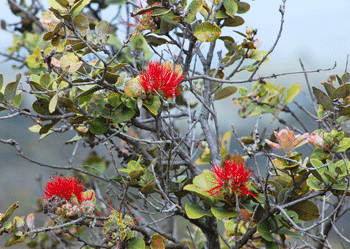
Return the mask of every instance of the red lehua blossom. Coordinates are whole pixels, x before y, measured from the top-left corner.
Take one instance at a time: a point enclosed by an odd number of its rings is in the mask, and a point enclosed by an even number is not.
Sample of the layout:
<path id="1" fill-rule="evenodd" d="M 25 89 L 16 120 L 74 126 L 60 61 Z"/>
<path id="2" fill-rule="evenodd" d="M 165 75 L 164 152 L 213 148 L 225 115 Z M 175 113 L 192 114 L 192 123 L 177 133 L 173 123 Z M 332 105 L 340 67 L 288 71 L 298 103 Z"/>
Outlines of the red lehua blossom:
<path id="1" fill-rule="evenodd" d="M 48 181 L 44 187 L 45 188 L 44 193 L 47 196 L 40 196 L 44 199 L 48 199 L 54 196 L 54 195 L 58 197 L 63 198 L 68 201 L 74 196 L 76 197 L 79 202 L 90 200 L 92 199 L 93 195 L 92 196 L 88 198 L 84 198 L 83 194 L 84 190 L 84 185 L 83 183 L 79 183 L 77 179 L 73 177 L 65 177 L 58 175 L 57 175 L 50 181 Z"/>
<path id="2" fill-rule="evenodd" d="M 178 64 L 175 68 L 174 72 L 173 67 L 170 62 L 166 62 L 160 65 L 160 62 L 154 62 L 150 61 L 146 72 L 142 72 L 139 76 L 140 80 L 140 85 L 144 88 L 146 92 L 151 91 L 156 91 L 161 90 L 165 94 L 167 98 L 175 97 L 180 94 L 179 89 L 179 83 L 184 79 L 184 75 L 182 75 L 182 69 Z"/>
<path id="3" fill-rule="evenodd" d="M 244 167 L 244 162 L 239 162 L 235 161 L 227 160 L 224 166 L 216 165 L 212 167 L 213 174 L 216 180 L 216 186 L 207 191 L 213 195 L 224 193 L 226 189 L 230 193 L 235 193 L 240 196 L 245 195 L 257 196 L 255 194 L 248 190 L 245 185 L 248 180 L 251 177 L 252 173 L 250 173 L 251 169 L 246 170 Z"/>

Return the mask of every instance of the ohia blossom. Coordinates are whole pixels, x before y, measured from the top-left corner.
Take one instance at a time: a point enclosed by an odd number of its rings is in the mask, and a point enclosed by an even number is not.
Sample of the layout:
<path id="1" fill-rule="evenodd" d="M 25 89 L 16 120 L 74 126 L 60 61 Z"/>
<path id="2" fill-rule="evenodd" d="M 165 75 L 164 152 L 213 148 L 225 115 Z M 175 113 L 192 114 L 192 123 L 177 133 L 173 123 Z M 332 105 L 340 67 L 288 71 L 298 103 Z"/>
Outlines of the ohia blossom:
<path id="1" fill-rule="evenodd" d="M 44 192 L 45 196 L 40 196 L 44 199 L 48 199 L 54 196 L 56 196 L 64 199 L 68 201 L 73 197 L 76 197 L 78 201 L 79 202 L 91 200 L 93 197 L 93 193 L 90 197 L 86 198 L 85 198 L 83 193 L 84 191 L 84 185 L 83 183 L 79 183 L 77 179 L 73 177 L 64 177 L 59 175 L 55 175 L 51 181 L 48 181 L 44 187 Z"/>
<path id="2" fill-rule="evenodd" d="M 277 133 L 275 130 L 274 134 L 275 136 L 278 140 L 279 144 L 273 142 L 265 138 L 265 142 L 271 147 L 277 149 L 284 150 L 286 154 L 286 156 L 290 156 L 294 149 L 303 145 L 308 142 L 307 139 L 309 135 L 308 133 L 307 133 L 300 135 L 295 136 L 293 131 L 289 130 L 289 128 L 285 128 L 287 129 L 283 129 Z"/>
<path id="3" fill-rule="evenodd" d="M 318 147 L 322 148 L 324 147 L 324 143 L 325 141 L 323 139 L 323 133 L 318 134 L 314 132 L 309 136 L 308 135 L 307 141 L 308 139 L 308 142 Z"/>
<path id="4" fill-rule="evenodd" d="M 147 70 L 139 75 L 139 80 L 140 84 L 144 89 L 146 93 L 150 91 L 152 92 L 161 90 L 166 96 L 168 98 L 174 97 L 180 94 L 179 87 L 179 83 L 184 79 L 184 75 L 182 75 L 182 69 L 180 65 L 176 65 L 174 71 L 172 64 L 169 62 L 165 62 L 161 64 L 158 62 L 154 62 L 150 61 Z"/>
<path id="5" fill-rule="evenodd" d="M 232 160 L 226 160 L 223 166 L 219 165 L 212 166 L 212 170 L 214 174 L 215 181 L 216 186 L 208 190 L 209 193 L 213 195 L 223 194 L 225 195 L 229 195 L 233 193 L 240 196 L 245 195 L 249 195 L 254 196 L 256 195 L 247 189 L 246 184 L 248 180 L 252 176 L 251 169 L 246 170 L 244 167 L 244 162 L 239 162 Z"/>

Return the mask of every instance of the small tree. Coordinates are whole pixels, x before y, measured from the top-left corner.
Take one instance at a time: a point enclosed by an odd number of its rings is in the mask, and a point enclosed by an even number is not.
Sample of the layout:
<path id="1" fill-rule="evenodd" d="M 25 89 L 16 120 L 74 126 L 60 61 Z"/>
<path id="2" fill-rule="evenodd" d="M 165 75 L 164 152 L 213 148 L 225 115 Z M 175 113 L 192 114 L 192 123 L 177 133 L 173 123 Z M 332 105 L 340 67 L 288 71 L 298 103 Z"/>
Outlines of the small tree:
<path id="1" fill-rule="evenodd" d="M 93 152 L 79 165 L 59 166 L 36 161 L 23 153 L 19 144 L 13 139 L 0 139 L 1 144 L 12 145 L 21 157 L 40 166 L 70 172 L 70 176 L 56 175 L 45 184 L 41 200 L 42 211 L 48 215 L 45 227 L 35 227 L 33 213 L 24 218 L 17 216 L 9 220 L 19 204 L 13 204 L 4 214 L 0 214 L 0 234 L 9 234 L 5 247 L 24 242 L 30 248 L 211 248 L 330 248 L 328 237 L 332 228 L 346 243 L 350 242 L 336 227 L 336 223 L 349 210 L 349 134 L 341 130 L 350 115 L 350 74 L 332 75 L 322 84 L 325 90 L 308 85 L 314 110 L 310 112 L 294 100 L 302 88 L 296 83 L 287 89 L 266 80 L 286 73 L 256 78 L 256 73 L 275 48 L 283 30 L 285 1 L 280 5 L 281 24 L 277 39 L 269 51 L 260 51 L 256 30 L 247 26 L 246 34 L 234 30 L 245 22 L 241 16 L 251 8 L 248 3 L 232 0 L 220 0 L 209 2 L 203 0 L 183 1 L 150 0 L 145 3 L 111 0 L 49 0 L 50 9 L 46 11 L 40 1 L 34 1 L 28 6 L 25 1 L 8 0 L 12 13 L 21 17 L 21 23 L 9 25 L 2 19 L 2 28 L 15 30 L 14 43 L 4 55 L 29 71 L 23 81 L 19 73 L 14 81 L 5 85 L 0 74 L 0 121 L 22 115 L 32 119 L 35 124 L 28 129 L 43 138 L 53 133 L 75 132 L 75 136 L 65 143 L 76 145 L 72 152 L 73 157 L 78 146 L 90 147 Z M 239 137 L 233 126 L 222 137 L 215 102 L 233 95 L 233 104 L 239 108 L 238 116 L 242 118 L 272 114 L 272 120 L 278 120 L 284 127 L 265 139 L 265 129 L 260 133 L 258 122 L 249 136 Z M 188 237 L 178 238 L 174 224 L 170 221 L 167 229 L 160 229 L 160 222 L 175 217 L 193 224 L 188 230 Z M 319 130 L 308 132 L 306 126 L 290 107 L 293 103 L 313 119 Z M 232 134 L 243 148 L 243 155 L 232 154 L 229 147 Z M 101 143 L 109 153 L 109 159 L 100 158 L 92 149 Z M 21 106 L 22 94 L 36 97 L 31 107 Z M 313 152 L 305 157 L 295 149 L 308 143 Z M 298 123 L 295 127 L 278 116 L 282 113 L 288 113 Z M 250 72 L 248 79 L 237 81 L 232 78 L 244 70 Z M 224 26 L 236 32 L 234 37 L 222 35 Z M 116 13 L 109 23 L 102 19 L 102 13 Z M 236 88 L 235 83 L 252 83 L 251 91 L 244 87 Z M 254 163 L 253 170 L 246 167 L 245 162 L 249 157 Z M 187 120 L 187 129 L 180 128 L 179 120 Z M 211 164 L 211 170 L 202 170 L 198 165 Z M 272 154 L 272 148 L 284 151 L 284 155 Z M 196 128 L 201 128 L 201 134 L 195 135 Z M 267 164 L 256 158 L 266 157 Z M 212 61 L 217 52 L 218 64 Z M 108 183 L 107 189 L 101 187 L 101 183 Z"/>

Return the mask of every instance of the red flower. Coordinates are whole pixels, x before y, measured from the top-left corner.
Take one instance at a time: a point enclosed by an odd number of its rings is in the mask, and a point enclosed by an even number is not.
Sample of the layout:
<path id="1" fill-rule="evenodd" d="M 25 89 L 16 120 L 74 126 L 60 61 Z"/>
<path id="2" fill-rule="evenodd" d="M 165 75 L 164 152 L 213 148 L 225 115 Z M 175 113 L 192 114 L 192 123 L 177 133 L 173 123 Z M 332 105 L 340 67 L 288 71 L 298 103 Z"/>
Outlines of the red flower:
<path id="1" fill-rule="evenodd" d="M 88 198 L 84 198 L 83 195 L 84 189 L 84 185 L 83 183 L 79 183 L 77 179 L 73 177 L 65 177 L 58 175 L 57 175 L 50 181 L 48 181 L 44 187 L 45 188 L 44 193 L 47 196 L 40 196 L 44 199 L 48 199 L 54 196 L 54 195 L 58 197 L 63 198 L 68 201 L 74 196 L 76 197 L 79 202 L 80 202 L 92 199 L 93 195 L 92 196 Z"/>
<path id="2" fill-rule="evenodd" d="M 142 72 L 139 76 L 140 78 L 140 85 L 144 88 L 146 92 L 151 91 L 157 91 L 162 90 L 165 95 L 169 98 L 174 97 L 180 94 L 179 89 L 179 83 L 184 79 L 184 75 L 182 75 L 182 69 L 178 64 L 175 68 L 174 72 L 173 67 L 170 62 L 165 62 L 161 66 L 159 62 L 154 62 L 150 61 L 146 72 Z"/>
<path id="3" fill-rule="evenodd" d="M 244 166 L 244 162 L 239 162 L 227 160 L 224 166 L 217 165 L 212 167 L 213 174 L 216 180 L 216 186 L 207 191 L 213 195 L 224 193 L 234 193 L 240 195 L 246 195 L 257 196 L 249 191 L 245 185 L 247 181 L 248 181 L 252 174 L 250 173 L 251 169 L 245 170 Z"/>

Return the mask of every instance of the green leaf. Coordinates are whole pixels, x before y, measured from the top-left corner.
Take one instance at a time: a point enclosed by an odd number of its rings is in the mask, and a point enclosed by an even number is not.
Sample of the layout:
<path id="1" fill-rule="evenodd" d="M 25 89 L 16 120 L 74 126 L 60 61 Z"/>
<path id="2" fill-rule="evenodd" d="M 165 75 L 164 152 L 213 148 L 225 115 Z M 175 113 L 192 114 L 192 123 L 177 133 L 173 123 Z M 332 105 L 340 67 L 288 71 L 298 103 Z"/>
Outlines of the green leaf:
<path id="1" fill-rule="evenodd" d="M 154 36 L 152 35 L 148 35 L 146 36 L 145 37 L 145 38 L 147 42 L 150 46 L 152 46 L 156 47 L 167 43 L 171 43 L 171 42 L 163 38 Z"/>
<path id="2" fill-rule="evenodd" d="M 242 2 L 237 2 L 238 6 L 238 9 L 237 14 L 242 14 L 247 12 L 248 10 L 249 12 L 250 6 L 248 3 Z"/>
<path id="3" fill-rule="evenodd" d="M 4 101 L 4 96 L 2 92 L 0 92 L 0 102 Z"/>
<path id="4" fill-rule="evenodd" d="M 244 20 L 242 17 L 235 15 L 237 16 L 231 17 L 226 18 L 223 24 L 224 26 L 231 27 L 235 27 L 243 25 L 245 21 Z"/>
<path id="5" fill-rule="evenodd" d="M 67 141 L 65 141 L 65 144 L 72 144 L 81 140 L 83 138 L 79 135 L 77 134 L 76 133 L 74 137 Z"/>
<path id="6" fill-rule="evenodd" d="M 210 197 L 209 196 L 209 194 L 192 184 L 189 184 L 185 186 L 184 189 L 185 190 L 196 194 L 202 198 Z"/>
<path id="7" fill-rule="evenodd" d="M 60 60 L 61 66 L 64 69 L 68 69 L 69 74 L 70 73 L 73 73 L 77 71 L 81 66 L 83 63 L 83 62 L 78 60 L 80 59 L 73 53 L 69 53 L 69 54 L 62 56 Z"/>
<path id="8" fill-rule="evenodd" d="M 132 109 L 125 107 L 121 107 L 123 108 L 118 108 L 115 112 L 113 116 L 114 116 L 113 121 L 113 123 L 117 123 L 116 124 L 124 122 L 130 120 L 135 114 L 136 113 L 134 109 Z"/>
<path id="9" fill-rule="evenodd" d="M 215 207 L 211 207 L 211 211 L 214 216 L 220 220 L 222 220 L 236 217 L 236 211 L 223 209 L 224 208 Z"/>
<path id="10" fill-rule="evenodd" d="M 84 91 L 75 97 L 75 99 L 79 99 L 85 96 L 87 96 L 97 91 L 103 89 L 99 86 L 92 86 L 91 88 L 85 91 Z M 83 103 L 78 103 L 81 104 Z"/>
<path id="11" fill-rule="evenodd" d="M 109 125 L 107 119 L 106 119 L 103 117 L 97 117 L 87 122 L 89 125 L 89 129 L 92 134 L 97 135 L 101 135 L 106 133 L 109 129 Z"/>
<path id="12" fill-rule="evenodd" d="M 98 172 L 100 172 L 104 173 L 107 168 L 109 162 L 104 159 L 103 157 L 99 157 L 97 153 L 93 151 L 91 151 L 87 157 L 82 163 L 82 167 L 83 169 L 95 174 L 101 174 Z M 94 168 L 88 167 L 83 167 L 87 165 L 87 166 L 91 166 Z M 97 170 L 93 169 L 96 168 Z"/>
<path id="13" fill-rule="evenodd" d="M 144 89 L 141 85 L 138 79 L 139 78 L 134 78 L 132 79 L 126 83 L 124 87 L 124 91 L 125 95 L 129 96 L 130 97 L 138 97 L 142 95 L 144 91 Z"/>
<path id="14" fill-rule="evenodd" d="M 295 84 L 288 88 L 288 89 L 285 96 L 283 101 L 283 105 L 285 106 L 293 101 L 296 96 L 298 95 L 301 90 L 301 85 L 297 84 Z"/>
<path id="15" fill-rule="evenodd" d="M 64 11 L 66 10 L 66 8 L 62 6 L 63 5 L 57 2 L 61 0 L 55 1 L 57 0 L 49 0 L 48 3 L 52 8 L 57 10 Z"/>
<path id="16" fill-rule="evenodd" d="M 226 14 L 232 17 L 237 13 L 238 9 L 238 5 L 236 1 L 234 0 L 224 0 L 224 3 L 223 4 L 226 10 Z"/>
<path id="17" fill-rule="evenodd" d="M 131 160 L 128 164 L 126 169 L 123 168 L 118 170 L 121 172 L 125 172 L 128 173 L 131 179 L 139 179 L 145 173 L 145 169 L 142 167 L 140 163 L 134 160 Z"/>
<path id="18" fill-rule="evenodd" d="M 17 203 L 12 204 L 7 210 L 4 215 L 0 215 L 0 225 L 4 224 L 11 216 L 15 210 L 19 207 L 19 202 L 15 202 Z"/>
<path id="19" fill-rule="evenodd" d="M 76 2 L 72 7 L 70 11 L 71 17 L 74 18 L 80 14 L 86 5 L 87 5 L 92 1 L 90 0 L 80 0 Z"/>
<path id="20" fill-rule="evenodd" d="M 157 185 L 155 180 L 154 179 L 150 181 L 146 184 L 146 185 L 142 187 L 140 191 L 144 194 L 150 194 L 155 192 L 156 190 L 155 191 L 156 185 Z"/>
<path id="21" fill-rule="evenodd" d="M 115 84 L 117 82 L 120 75 L 115 73 L 112 73 L 108 71 L 107 70 L 105 79 L 108 83 L 113 84 Z"/>
<path id="22" fill-rule="evenodd" d="M 87 30 L 89 27 L 89 22 L 86 16 L 82 14 L 80 14 L 74 18 L 74 25 L 76 29 L 80 32 L 84 34 L 85 30 Z"/>
<path id="23" fill-rule="evenodd" d="M 22 94 L 20 93 L 21 94 L 17 94 L 12 103 L 12 105 L 19 107 L 22 101 Z M 0 98 L 0 103 L 1 101 L 1 96 Z"/>
<path id="24" fill-rule="evenodd" d="M 211 195 L 208 191 L 209 190 L 216 186 L 215 182 L 216 182 L 212 172 L 204 169 L 202 174 L 196 176 L 193 180 L 193 184 L 185 185 L 184 190 L 192 192 L 199 196 L 201 198 L 208 202 L 209 202 L 210 205 L 215 205 L 219 200 L 219 198 Z"/>
<path id="25" fill-rule="evenodd" d="M 162 235 L 158 234 L 156 234 L 152 236 L 152 240 L 150 245 L 150 249 L 165 249 L 164 239 Z"/>
<path id="26" fill-rule="evenodd" d="M 331 99 L 328 95 L 318 88 L 317 88 L 313 86 L 312 89 L 313 89 L 313 93 L 318 103 L 322 105 L 326 110 L 332 111 L 333 109 L 333 103 Z"/>
<path id="27" fill-rule="evenodd" d="M 68 0 L 54 0 L 57 2 L 63 7 L 66 8 L 70 5 L 69 4 Z"/>
<path id="28" fill-rule="evenodd" d="M 12 103 L 16 95 L 16 93 L 17 87 L 21 77 L 21 74 L 17 74 L 16 77 L 16 81 L 14 82 L 12 82 L 6 85 L 4 92 L 4 98 L 8 103 Z"/>
<path id="29" fill-rule="evenodd" d="M 161 105 L 161 102 L 159 98 L 157 97 L 159 96 L 152 96 L 149 100 L 143 101 L 143 105 L 147 107 L 147 108 L 153 115 L 157 115 L 158 113 L 158 111 Z"/>
<path id="30" fill-rule="evenodd" d="M 167 13 L 161 16 L 161 21 L 162 19 L 161 24 L 162 22 L 163 21 L 172 25 L 177 26 L 179 22 L 179 21 L 181 18 L 180 16 L 176 16 L 173 12 L 168 12 L 170 13 Z M 201 11 L 203 9 L 202 7 Z"/>
<path id="31" fill-rule="evenodd" d="M 257 227 L 257 230 L 260 234 L 266 241 L 270 241 L 271 242 L 273 241 L 273 237 L 270 232 L 273 228 L 270 223 L 269 220 L 265 219 L 261 221 L 260 221 Z"/>
<path id="32" fill-rule="evenodd" d="M 50 115 L 49 110 L 49 101 L 45 99 L 39 99 L 35 101 L 32 106 L 35 112 L 42 115 Z M 51 114 L 56 114 L 56 112 L 55 112 Z"/>
<path id="33" fill-rule="evenodd" d="M 235 224 L 230 220 L 229 220 L 225 222 L 224 225 L 226 232 L 230 235 L 234 234 L 235 232 Z"/>
<path id="34" fill-rule="evenodd" d="M 220 36 L 221 32 L 221 28 L 217 25 L 215 23 L 211 23 L 208 21 L 203 22 L 205 23 L 200 24 L 195 28 L 195 32 L 194 34 L 199 41 L 206 42 L 211 42 L 217 40 Z"/>
<path id="35" fill-rule="evenodd" d="M 337 152 L 335 153 L 346 151 L 349 147 L 350 149 L 350 138 L 346 137 L 342 139 L 339 144 L 336 148 L 334 152 Z"/>
<path id="36" fill-rule="evenodd" d="M 191 23 L 195 21 L 196 19 L 196 15 L 200 10 L 203 6 L 203 0 L 193 0 L 190 5 L 189 5 L 187 10 L 189 11 L 189 12 L 186 18 L 184 18 L 184 21 L 188 23 Z"/>
<path id="37" fill-rule="evenodd" d="M 57 118 L 55 121 L 54 119 L 51 123 L 43 125 L 39 131 L 39 134 L 42 135 L 48 134 L 50 131 L 50 133 L 53 131 L 49 130 L 53 127 L 55 127 L 53 126 L 59 122 L 59 121 Z"/>
<path id="38" fill-rule="evenodd" d="M 223 99 L 228 97 L 232 95 L 237 91 L 237 87 L 233 86 L 229 86 L 224 88 L 223 88 L 216 91 L 214 99 L 217 100 Z"/>
<path id="39" fill-rule="evenodd" d="M 137 238 L 135 237 L 128 240 L 128 244 L 127 249 L 144 249 L 145 247 L 145 241 L 141 238 Z"/>
<path id="40" fill-rule="evenodd" d="M 147 2 L 150 6 L 143 8 L 138 9 L 134 11 L 131 15 L 131 16 L 135 16 L 144 14 L 148 12 L 153 11 L 153 12 L 158 9 L 163 9 L 165 8 L 159 5 L 153 5 L 153 3 L 157 2 L 155 1 L 151 3 L 148 0 Z"/>
<path id="41" fill-rule="evenodd" d="M 185 208 L 186 213 L 189 218 L 192 219 L 198 219 L 203 217 L 206 216 L 212 217 L 213 216 L 210 211 L 205 210 L 203 209 L 198 205 L 186 203 Z"/>
<path id="42" fill-rule="evenodd" d="M 342 76 L 341 74 L 341 78 L 344 83 L 350 82 L 350 73 L 349 72 L 345 72 Z"/>
<path id="43" fill-rule="evenodd" d="M 11 235 L 6 242 L 4 246 L 7 247 L 9 247 L 13 245 L 18 244 L 24 241 L 29 235 L 29 233 L 27 233 L 21 236 L 17 236 L 14 234 Z"/>
<path id="44" fill-rule="evenodd" d="M 171 9 L 162 8 L 158 8 L 152 13 L 152 17 L 160 17 L 169 13 L 170 11 L 171 13 Z"/>
<path id="45" fill-rule="evenodd" d="M 333 176 L 326 172 L 324 172 L 324 174 L 328 179 L 329 181 L 335 184 L 338 184 L 338 182 Z"/>
<path id="46" fill-rule="evenodd" d="M 338 81 L 339 85 L 343 85 L 344 83 L 341 78 L 337 75 L 335 75 Z"/>
<path id="47" fill-rule="evenodd" d="M 52 98 L 50 101 L 49 106 L 49 112 L 52 113 L 56 110 L 57 103 L 58 97 L 58 93 L 56 93 Z"/>
<path id="48" fill-rule="evenodd" d="M 332 96 L 333 93 L 336 89 L 333 85 L 325 82 L 323 82 L 323 86 L 324 86 L 326 90 L 328 95 L 331 96 Z"/>
<path id="49" fill-rule="evenodd" d="M 235 44 L 235 41 L 232 37 L 228 36 L 220 36 L 220 38 L 219 39 L 225 42 L 228 42 L 232 44 Z"/>
<path id="50" fill-rule="evenodd" d="M 322 161 L 319 160 L 314 158 L 311 158 L 310 161 L 313 167 L 316 168 L 322 167 L 324 164 L 323 165 Z"/>
<path id="51" fill-rule="evenodd" d="M 39 133 L 39 132 L 41 128 L 41 126 L 37 124 L 38 125 L 34 125 L 28 128 L 31 132 L 35 133 Z"/>
<path id="52" fill-rule="evenodd" d="M 49 74 L 45 73 L 40 77 L 40 85 L 42 85 L 42 86 L 47 88 L 47 86 L 48 88 L 51 82 L 51 79 Z"/>
<path id="53" fill-rule="evenodd" d="M 350 84 L 348 83 L 344 83 L 346 84 L 343 84 L 334 91 L 331 98 L 334 100 L 334 99 L 343 98 L 345 100 L 349 95 L 350 97 Z"/>
<path id="54" fill-rule="evenodd" d="M 219 10 L 216 15 L 216 18 L 219 19 L 225 19 L 229 17 L 223 10 Z M 203 11 L 203 8 L 202 9 Z"/>
<path id="55" fill-rule="evenodd" d="M 0 74 L 0 91 L 1 91 L 3 84 L 3 74 Z"/>
<path id="56" fill-rule="evenodd" d="M 319 210 L 316 204 L 311 201 L 307 200 L 306 200 L 293 205 L 293 206 L 288 207 L 289 210 L 295 211 L 298 215 L 299 219 L 306 221 L 311 221 L 316 219 L 320 216 L 319 211 Z"/>
<path id="57" fill-rule="evenodd" d="M 10 109 L 10 107 L 4 107 L 0 106 L 0 111 L 2 111 Z"/>
<path id="58" fill-rule="evenodd" d="M 99 39 L 103 39 L 103 41 L 105 41 L 107 33 L 108 34 L 109 34 L 110 28 L 110 26 L 108 22 L 103 20 L 101 21 L 96 25 L 95 30 L 96 34 Z"/>
<path id="59" fill-rule="evenodd" d="M 70 99 L 66 97 L 59 97 L 58 100 L 58 102 L 57 102 L 60 107 L 69 108 L 73 108 L 74 106 L 74 102 Z"/>

